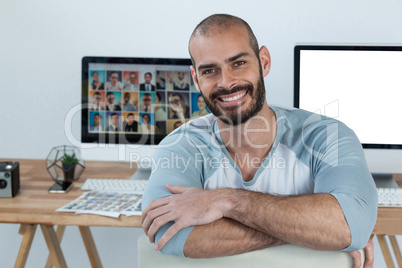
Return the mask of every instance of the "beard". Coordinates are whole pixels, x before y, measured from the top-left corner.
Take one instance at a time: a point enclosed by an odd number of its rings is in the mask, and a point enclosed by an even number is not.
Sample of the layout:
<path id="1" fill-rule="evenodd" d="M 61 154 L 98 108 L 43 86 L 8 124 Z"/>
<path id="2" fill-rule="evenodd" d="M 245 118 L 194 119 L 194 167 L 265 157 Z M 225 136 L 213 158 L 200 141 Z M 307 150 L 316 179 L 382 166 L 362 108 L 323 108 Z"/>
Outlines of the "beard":
<path id="1" fill-rule="evenodd" d="M 257 81 L 256 88 L 252 83 L 248 83 L 235 86 L 231 90 L 224 88 L 219 88 L 211 93 L 208 97 L 204 95 L 200 87 L 201 94 L 208 108 L 214 116 L 220 119 L 224 123 L 228 125 L 236 126 L 244 123 L 256 115 L 261 111 L 265 101 L 265 89 L 261 67 L 260 69 L 260 75 Z M 247 94 L 251 95 L 252 102 L 248 108 L 244 111 L 241 110 L 241 104 L 239 105 L 228 107 L 224 107 L 220 106 L 217 100 L 220 96 L 235 93 L 242 90 L 247 90 Z"/>

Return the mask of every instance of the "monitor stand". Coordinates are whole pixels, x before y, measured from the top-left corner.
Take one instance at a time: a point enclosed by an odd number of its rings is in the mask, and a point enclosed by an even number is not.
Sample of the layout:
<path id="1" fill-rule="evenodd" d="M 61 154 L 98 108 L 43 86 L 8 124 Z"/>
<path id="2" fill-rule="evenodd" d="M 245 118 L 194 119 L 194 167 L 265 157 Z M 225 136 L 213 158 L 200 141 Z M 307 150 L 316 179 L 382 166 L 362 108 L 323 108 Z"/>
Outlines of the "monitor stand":
<path id="1" fill-rule="evenodd" d="M 377 188 L 399 188 L 399 186 L 394 179 L 392 174 L 390 173 L 372 173 L 373 178 Z"/>
<path id="2" fill-rule="evenodd" d="M 152 169 L 151 165 L 143 165 L 139 164 L 138 163 L 137 168 L 136 172 L 128 179 L 137 180 L 148 180 L 151 174 Z"/>

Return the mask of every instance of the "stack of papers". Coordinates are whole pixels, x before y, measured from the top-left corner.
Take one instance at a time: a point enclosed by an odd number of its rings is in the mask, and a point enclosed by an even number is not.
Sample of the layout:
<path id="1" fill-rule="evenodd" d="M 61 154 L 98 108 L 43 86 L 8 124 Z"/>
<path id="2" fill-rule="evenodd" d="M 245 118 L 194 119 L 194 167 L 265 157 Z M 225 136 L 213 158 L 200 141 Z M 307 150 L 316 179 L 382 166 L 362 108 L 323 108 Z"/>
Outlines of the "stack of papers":
<path id="1" fill-rule="evenodd" d="M 132 216 L 137 215 L 141 215 L 141 207 L 142 193 L 118 191 L 90 191 L 92 192 L 87 192 L 68 204 L 56 210 L 58 212 L 74 212 L 78 214 L 94 214 L 118 218 L 121 215 Z"/>

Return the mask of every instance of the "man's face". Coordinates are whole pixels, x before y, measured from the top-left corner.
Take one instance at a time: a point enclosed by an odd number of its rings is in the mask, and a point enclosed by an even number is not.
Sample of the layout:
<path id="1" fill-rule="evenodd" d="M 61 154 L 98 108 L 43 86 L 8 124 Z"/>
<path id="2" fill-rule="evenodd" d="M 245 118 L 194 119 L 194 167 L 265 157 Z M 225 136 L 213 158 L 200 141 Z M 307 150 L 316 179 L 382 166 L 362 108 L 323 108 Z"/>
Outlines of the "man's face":
<path id="1" fill-rule="evenodd" d="M 251 46 L 247 30 L 243 27 L 235 25 L 225 31 L 219 31 L 212 29 L 209 35 L 205 36 L 195 36 L 190 43 L 190 50 L 195 64 L 192 68 L 192 74 L 197 86 L 195 74 L 198 79 L 198 87 L 202 95 L 209 110 L 217 117 L 226 124 L 237 125 L 245 122 L 256 114 L 261 110 L 265 100 L 265 91 L 261 66 L 259 59 L 255 54 Z"/>
<path id="2" fill-rule="evenodd" d="M 94 125 L 99 125 L 99 116 L 97 113 L 94 117 Z"/>
<path id="3" fill-rule="evenodd" d="M 125 104 L 129 103 L 131 97 L 130 94 L 125 94 L 124 96 L 124 100 Z"/>
<path id="4" fill-rule="evenodd" d="M 132 125 L 130 124 L 132 124 L 134 120 L 134 116 L 131 115 L 127 117 L 127 120 L 128 124 Z"/>
<path id="5" fill-rule="evenodd" d="M 114 104 L 115 99 L 114 94 L 110 94 L 107 96 L 107 100 L 108 104 L 112 105 L 113 104 Z"/>
<path id="6" fill-rule="evenodd" d="M 145 107 L 149 107 L 151 106 L 152 98 L 150 95 L 144 95 L 142 100 L 143 102 L 143 106 Z"/>
<path id="7" fill-rule="evenodd" d="M 144 115 L 143 115 L 142 119 L 144 123 L 148 124 L 150 120 L 149 116 L 146 114 Z"/>
<path id="8" fill-rule="evenodd" d="M 135 83 L 136 85 L 137 79 L 137 75 L 134 73 L 133 73 L 129 75 L 130 83 L 134 85 Z"/>
<path id="9" fill-rule="evenodd" d="M 116 73 L 112 73 L 110 76 L 110 80 L 112 84 L 115 84 L 118 80 L 118 74 Z"/>
<path id="10" fill-rule="evenodd" d="M 147 73 L 144 77 L 145 82 L 148 84 L 151 82 L 152 78 L 152 76 L 148 74 Z"/>
<path id="11" fill-rule="evenodd" d="M 177 75 L 179 80 L 183 80 L 185 77 L 185 72 L 178 72 Z"/>
<path id="12" fill-rule="evenodd" d="M 117 115 L 113 115 L 112 117 L 111 115 L 111 120 L 113 125 L 116 126 L 118 126 L 119 120 L 119 116 Z"/>
<path id="13" fill-rule="evenodd" d="M 99 105 L 101 100 L 102 100 L 102 96 L 99 94 L 94 94 L 93 97 L 94 103 L 97 105 Z"/>

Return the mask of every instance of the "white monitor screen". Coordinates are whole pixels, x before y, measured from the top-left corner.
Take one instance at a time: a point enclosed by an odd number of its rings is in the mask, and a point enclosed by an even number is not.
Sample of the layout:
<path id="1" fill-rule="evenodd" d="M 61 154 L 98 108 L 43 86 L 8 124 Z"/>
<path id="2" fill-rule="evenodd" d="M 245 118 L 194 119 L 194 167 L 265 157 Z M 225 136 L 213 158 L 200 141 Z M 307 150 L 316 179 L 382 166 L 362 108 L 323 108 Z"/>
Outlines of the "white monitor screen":
<path id="1" fill-rule="evenodd" d="M 365 148 L 402 148 L 402 125 L 400 124 L 402 116 L 402 47 L 363 47 L 341 46 L 295 46 L 295 107 L 333 117 L 343 122 L 353 129 Z"/>

